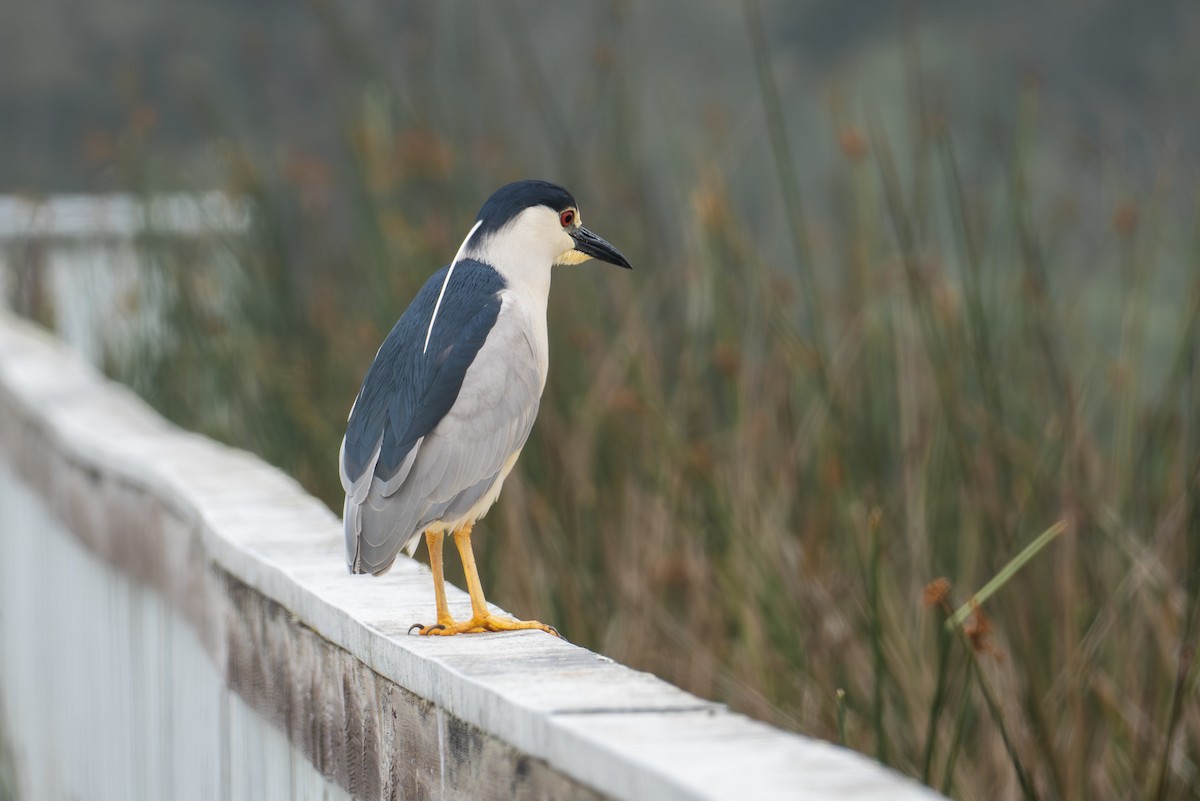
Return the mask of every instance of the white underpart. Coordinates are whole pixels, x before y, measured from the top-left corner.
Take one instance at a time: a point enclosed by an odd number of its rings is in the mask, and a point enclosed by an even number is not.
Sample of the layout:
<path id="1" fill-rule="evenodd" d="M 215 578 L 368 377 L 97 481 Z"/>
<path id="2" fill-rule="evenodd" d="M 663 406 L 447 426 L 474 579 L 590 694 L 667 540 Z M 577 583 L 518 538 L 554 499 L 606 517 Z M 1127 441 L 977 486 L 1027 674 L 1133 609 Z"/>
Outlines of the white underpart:
<path id="1" fill-rule="evenodd" d="M 472 237 L 482 224 L 483 220 L 478 220 L 463 241 L 449 267 L 434 308 L 423 349 L 423 355 L 427 350 L 437 313 L 439 309 L 455 266 L 461 260 Z"/>
<path id="2" fill-rule="evenodd" d="M 476 404 L 480 395 L 504 395 L 493 398 L 492 409 L 504 408 L 504 414 L 494 419 L 502 425 L 520 428 L 517 419 L 529 414 L 528 424 L 532 425 L 536 410 L 536 399 L 544 390 L 548 369 L 548 355 L 546 339 L 545 306 L 534 303 L 526 294 L 516 293 L 507 288 L 500 292 L 502 306 L 498 319 L 480 351 L 478 360 L 470 367 L 464 380 L 462 393 L 472 396 Z M 425 528 L 437 528 L 453 531 L 482 518 L 498 499 L 504 483 L 516 464 L 525 440 L 521 438 L 512 442 L 516 450 L 492 452 L 502 454 L 503 461 L 498 463 L 486 462 L 497 469 L 493 482 L 471 507 L 456 516 L 452 515 L 428 523 Z M 533 386 L 512 384 L 502 389 L 498 377 L 515 378 L 508 369 L 500 366 L 506 359 L 525 365 L 536 364 L 536 395 L 528 394 Z M 418 531 L 409 544 L 413 550 L 420 543 Z M 456 414 L 453 409 L 447 417 L 451 418 Z M 437 428 L 431 436 L 438 437 Z M 516 371 L 523 374 L 526 367 Z"/>

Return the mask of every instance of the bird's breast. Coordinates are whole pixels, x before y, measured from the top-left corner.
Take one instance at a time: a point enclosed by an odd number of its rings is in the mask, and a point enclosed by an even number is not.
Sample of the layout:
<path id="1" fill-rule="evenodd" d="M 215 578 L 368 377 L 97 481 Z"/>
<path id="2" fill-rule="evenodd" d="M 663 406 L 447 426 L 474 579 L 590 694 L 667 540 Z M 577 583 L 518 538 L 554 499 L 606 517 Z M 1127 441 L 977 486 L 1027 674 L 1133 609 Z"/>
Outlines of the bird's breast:
<path id="1" fill-rule="evenodd" d="M 530 354 L 537 366 L 540 380 L 540 389 L 544 389 L 548 373 L 549 359 L 548 337 L 545 299 L 530 296 L 519 291 L 505 290 L 502 294 L 502 315 L 510 315 L 514 325 L 520 326 L 530 350 Z"/>

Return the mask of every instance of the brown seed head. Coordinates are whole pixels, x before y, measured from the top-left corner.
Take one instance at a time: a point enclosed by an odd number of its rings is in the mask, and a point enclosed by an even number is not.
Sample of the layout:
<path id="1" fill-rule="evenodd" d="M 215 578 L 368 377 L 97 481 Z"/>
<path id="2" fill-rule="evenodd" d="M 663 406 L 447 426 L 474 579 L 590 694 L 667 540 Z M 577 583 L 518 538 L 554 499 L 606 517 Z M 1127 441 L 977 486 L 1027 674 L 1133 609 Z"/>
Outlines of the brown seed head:
<path id="1" fill-rule="evenodd" d="M 1131 202 L 1126 201 L 1118 205 L 1112 216 L 1111 223 L 1118 236 L 1125 238 L 1131 237 L 1136 231 L 1138 223 L 1138 214 L 1137 207 Z"/>
<path id="2" fill-rule="evenodd" d="M 866 138 L 860 130 L 852 126 L 841 129 L 838 135 L 839 146 L 844 155 L 852 161 L 857 162 L 865 158 L 868 152 L 868 144 Z"/>
<path id="3" fill-rule="evenodd" d="M 923 603 L 925 607 L 941 606 L 947 604 L 951 587 L 949 580 L 944 577 L 940 577 L 928 583 L 925 587 L 923 593 Z"/>
<path id="4" fill-rule="evenodd" d="M 991 640 L 992 626 L 991 622 L 977 602 L 972 602 L 972 617 L 963 625 L 963 630 L 967 637 L 974 652 L 978 655 L 988 654 L 1002 660 L 1003 654 L 994 645 Z"/>
<path id="5" fill-rule="evenodd" d="M 728 343 L 718 343 L 714 348 L 712 354 L 713 365 L 717 371 L 725 375 L 733 375 L 740 369 L 741 361 L 739 350 L 735 345 Z"/>
<path id="6" fill-rule="evenodd" d="M 871 530 L 876 531 L 880 528 L 883 514 L 881 508 L 877 506 L 873 506 L 868 515 L 868 525 Z"/>

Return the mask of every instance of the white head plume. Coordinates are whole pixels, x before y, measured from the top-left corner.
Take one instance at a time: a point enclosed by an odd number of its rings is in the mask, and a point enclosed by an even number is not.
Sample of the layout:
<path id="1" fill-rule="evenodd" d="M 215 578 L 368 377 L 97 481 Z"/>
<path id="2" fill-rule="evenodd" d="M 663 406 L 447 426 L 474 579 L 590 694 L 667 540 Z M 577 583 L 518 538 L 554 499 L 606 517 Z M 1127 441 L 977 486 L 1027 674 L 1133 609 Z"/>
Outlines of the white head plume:
<path id="1" fill-rule="evenodd" d="M 433 310 L 423 349 L 423 354 L 427 352 L 428 346 L 437 314 L 446 291 L 447 286 L 456 265 L 462 258 L 472 237 L 482 224 L 483 220 L 478 220 L 462 242 L 448 269 Z"/>

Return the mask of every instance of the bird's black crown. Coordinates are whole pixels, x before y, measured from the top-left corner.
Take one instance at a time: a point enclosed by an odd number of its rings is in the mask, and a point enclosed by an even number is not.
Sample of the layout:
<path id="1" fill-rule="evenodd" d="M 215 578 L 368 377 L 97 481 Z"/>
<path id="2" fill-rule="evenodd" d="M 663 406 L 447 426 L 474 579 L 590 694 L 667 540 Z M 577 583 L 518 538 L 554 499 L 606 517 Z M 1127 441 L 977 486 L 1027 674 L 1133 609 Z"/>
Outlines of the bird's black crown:
<path id="1" fill-rule="evenodd" d="M 480 234 L 488 234 L 502 227 L 520 212 L 528 208 L 544 205 L 557 212 L 577 206 L 570 192 L 559 186 L 542 180 L 521 180 L 506 185 L 497 190 L 483 205 L 477 217 L 477 221 L 481 221 Z"/>

